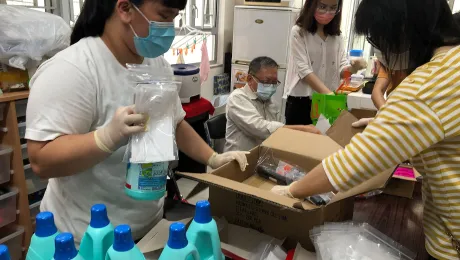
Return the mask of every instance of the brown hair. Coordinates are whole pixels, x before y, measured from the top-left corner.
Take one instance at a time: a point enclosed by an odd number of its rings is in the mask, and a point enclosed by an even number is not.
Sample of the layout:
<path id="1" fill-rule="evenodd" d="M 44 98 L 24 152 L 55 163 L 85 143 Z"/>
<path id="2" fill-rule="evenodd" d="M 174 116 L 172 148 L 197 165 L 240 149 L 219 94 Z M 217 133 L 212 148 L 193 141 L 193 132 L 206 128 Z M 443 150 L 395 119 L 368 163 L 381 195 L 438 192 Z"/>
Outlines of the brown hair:
<path id="1" fill-rule="evenodd" d="M 317 32 L 317 22 L 314 17 L 318 4 L 322 0 L 306 0 L 304 5 L 297 20 L 295 24 L 304 29 L 304 30 L 313 34 Z M 324 26 L 324 30 L 325 34 L 333 36 L 340 36 L 341 32 L 340 28 L 341 26 L 341 11 L 343 3 L 343 0 L 338 0 L 338 7 L 340 12 L 336 14 L 333 20 L 328 24 Z"/>

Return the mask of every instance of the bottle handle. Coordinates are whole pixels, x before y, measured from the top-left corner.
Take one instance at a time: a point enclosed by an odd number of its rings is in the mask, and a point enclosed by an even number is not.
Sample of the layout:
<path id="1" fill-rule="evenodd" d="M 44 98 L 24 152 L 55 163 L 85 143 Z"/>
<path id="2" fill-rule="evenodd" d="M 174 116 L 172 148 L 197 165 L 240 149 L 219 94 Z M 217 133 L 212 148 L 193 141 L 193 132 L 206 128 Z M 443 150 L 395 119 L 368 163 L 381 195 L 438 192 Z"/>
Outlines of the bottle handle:
<path id="1" fill-rule="evenodd" d="M 214 257 L 215 255 L 215 260 L 222 260 L 226 259 L 222 257 L 223 255 L 221 247 L 220 238 L 218 234 L 214 234 L 211 236 L 213 236 L 211 240 L 213 251 Z M 218 241 L 218 243 L 216 246 L 216 241 Z"/>
<path id="2" fill-rule="evenodd" d="M 200 260 L 200 258 L 197 248 L 193 245 L 189 244 L 187 247 L 188 250 L 187 250 L 185 255 L 188 257 L 188 256 L 192 255 L 194 260 Z"/>

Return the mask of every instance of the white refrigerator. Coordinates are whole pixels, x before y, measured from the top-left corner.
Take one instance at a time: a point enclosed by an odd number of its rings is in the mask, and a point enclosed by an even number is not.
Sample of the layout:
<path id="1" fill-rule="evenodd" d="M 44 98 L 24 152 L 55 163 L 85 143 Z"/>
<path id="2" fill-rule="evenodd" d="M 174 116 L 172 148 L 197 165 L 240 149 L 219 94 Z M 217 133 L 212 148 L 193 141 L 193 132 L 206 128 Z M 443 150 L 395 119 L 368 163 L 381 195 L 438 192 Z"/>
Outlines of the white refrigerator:
<path id="1" fill-rule="evenodd" d="M 286 75 L 286 69 L 288 61 L 289 43 L 289 38 L 291 30 L 299 14 L 300 9 L 276 7 L 246 6 L 235 6 L 232 58 L 232 68 L 231 83 L 232 89 L 244 86 L 248 70 L 248 66 L 251 60 L 260 56 L 267 56 L 273 59 L 279 64 L 280 68 L 278 74 L 278 78 L 281 83 L 274 97 L 275 102 L 279 104 L 280 108 L 280 120 L 284 121 L 284 113 L 285 101 L 283 101 L 284 83 Z"/>

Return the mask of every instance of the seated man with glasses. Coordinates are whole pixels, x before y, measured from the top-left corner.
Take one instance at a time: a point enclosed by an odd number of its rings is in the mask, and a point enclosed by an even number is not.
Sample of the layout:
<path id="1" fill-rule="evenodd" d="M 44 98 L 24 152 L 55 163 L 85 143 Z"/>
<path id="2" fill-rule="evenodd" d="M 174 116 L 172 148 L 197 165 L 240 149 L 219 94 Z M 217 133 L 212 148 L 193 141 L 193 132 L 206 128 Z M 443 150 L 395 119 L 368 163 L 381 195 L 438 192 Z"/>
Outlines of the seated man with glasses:
<path id="1" fill-rule="evenodd" d="M 287 127 L 293 129 L 318 134 L 322 133 L 312 125 L 296 125 L 286 126 L 277 120 L 280 112 L 280 107 L 272 101 L 272 97 L 276 92 L 280 82 L 278 79 L 278 64 L 272 59 L 268 57 L 259 57 L 250 62 L 247 80 L 247 84 L 243 88 L 234 90 L 228 100 L 226 111 L 227 119 L 225 151 L 248 151 L 260 144 L 274 132 L 281 127 Z"/>

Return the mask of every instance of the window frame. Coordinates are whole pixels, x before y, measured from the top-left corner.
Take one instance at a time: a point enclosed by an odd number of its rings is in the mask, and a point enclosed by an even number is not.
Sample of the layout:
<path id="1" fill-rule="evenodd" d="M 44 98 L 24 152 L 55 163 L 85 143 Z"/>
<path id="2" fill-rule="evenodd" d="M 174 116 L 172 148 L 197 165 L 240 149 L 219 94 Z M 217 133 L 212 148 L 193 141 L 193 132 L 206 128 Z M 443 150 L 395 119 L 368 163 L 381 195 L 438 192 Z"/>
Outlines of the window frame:
<path id="1" fill-rule="evenodd" d="M 188 0 L 186 8 L 181 12 L 181 19 L 186 19 L 185 23 L 192 28 L 200 30 L 214 37 L 213 45 L 213 59 L 209 61 L 211 65 L 217 64 L 218 44 L 219 9 L 220 5 L 220 0 Z M 203 7 L 201 13 L 202 17 L 213 17 L 213 25 L 206 27 L 204 24 L 204 18 L 203 21 L 203 26 L 196 26 L 196 19 L 198 19 L 198 13 L 197 1 L 202 1 L 204 6 L 205 1 L 213 1 L 215 6 L 213 6 L 210 14 L 205 14 L 205 8 Z M 181 27 L 175 27 L 176 36 L 185 36 L 187 33 L 187 31 L 181 30 Z M 201 62 L 197 62 L 188 64 L 197 65 Z M 172 65 L 177 63 L 171 63 Z"/>
<path id="2" fill-rule="evenodd" d="M 218 37 L 219 15 L 220 0 L 188 0 L 186 8 L 179 14 L 186 20 L 186 24 L 195 29 L 199 29 L 207 34 L 214 36 L 213 47 L 213 51 L 212 60 L 210 60 L 211 65 L 217 64 L 218 44 Z M 75 18 L 73 6 L 74 0 L 44 0 L 47 1 L 56 1 L 60 2 L 60 10 L 69 10 L 66 12 L 60 12 L 60 16 L 64 18 L 70 25 L 74 24 L 76 20 Z M 203 17 L 212 17 L 213 23 L 211 26 L 205 26 Z M 176 36 L 185 36 L 186 32 L 179 27 L 175 27 Z M 204 6 L 207 1 L 209 1 L 209 3 L 214 2 L 210 9 L 210 13 L 206 13 Z M 203 25 L 199 26 L 196 25 L 196 20 L 201 13 L 203 21 Z M 200 13 L 197 5 L 198 1 L 202 2 L 203 7 Z M 84 0 L 78 0 L 80 4 L 80 8 L 82 7 Z M 200 64 L 198 62 L 194 63 L 189 63 L 195 65 Z M 1 1 L 7 1 L 5 0 L 0 0 Z"/>

